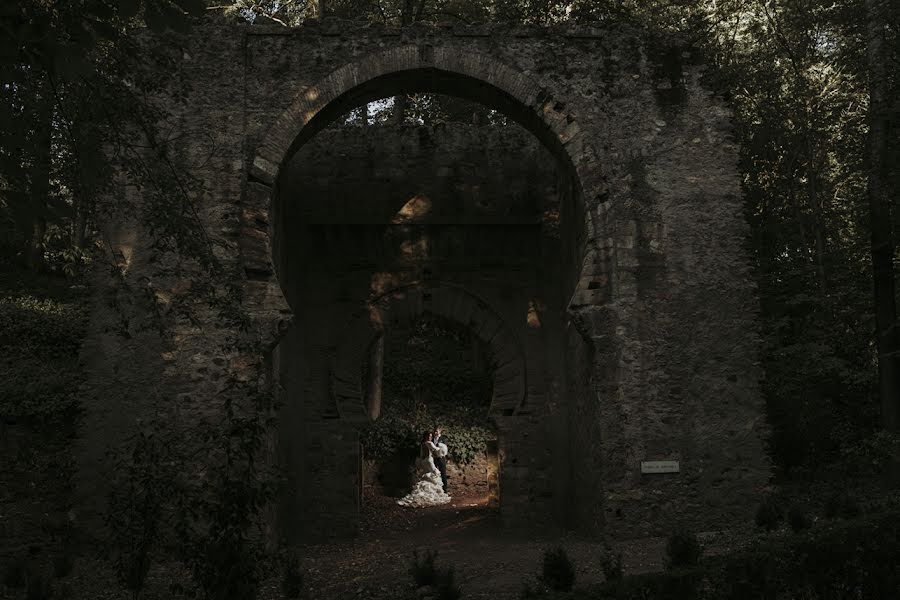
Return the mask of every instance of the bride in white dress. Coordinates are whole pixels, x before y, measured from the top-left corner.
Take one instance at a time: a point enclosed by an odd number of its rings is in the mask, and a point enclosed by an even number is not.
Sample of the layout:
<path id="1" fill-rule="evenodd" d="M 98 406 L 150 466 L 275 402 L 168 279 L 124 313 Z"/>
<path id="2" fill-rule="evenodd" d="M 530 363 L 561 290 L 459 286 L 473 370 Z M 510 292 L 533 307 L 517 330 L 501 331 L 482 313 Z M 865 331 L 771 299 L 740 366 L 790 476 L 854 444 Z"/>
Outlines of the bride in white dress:
<path id="1" fill-rule="evenodd" d="M 414 487 L 410 493 L 397 501 L 398 505 L 410 507 L 425 507 L 445 504 L 451 501 L 451 497 L 443 491 L 443 487 L 440 472 L 434 463 L 433 454 L 437 453 L 441 456 L 447 456 L 447 446 L 443 443 L 437 446 L 432 441 L 432 433 L 425 433 L 420 448 L 420 454 L 415 463 L 416 472 L 418 479 Z"/>

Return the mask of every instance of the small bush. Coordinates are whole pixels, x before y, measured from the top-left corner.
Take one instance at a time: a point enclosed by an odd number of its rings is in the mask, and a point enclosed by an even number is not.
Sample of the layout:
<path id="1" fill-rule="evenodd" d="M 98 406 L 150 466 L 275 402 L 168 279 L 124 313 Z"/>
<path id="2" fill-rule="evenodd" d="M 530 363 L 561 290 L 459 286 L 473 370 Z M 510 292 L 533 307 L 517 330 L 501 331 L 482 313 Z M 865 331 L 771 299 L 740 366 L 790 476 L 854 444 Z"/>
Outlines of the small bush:
<path id="1" fill-rule="evenodd" d="M 623 577 L 622 557 L 621 553 L 616 553 L 608 546 L 606 546 L 601 557 L 601 567 L 606 581 L 620 581 Z"/>
<path id="2" fill-rule="evenodd" d="M 542 573 L 540 580 L 552 590 L 557 591 L 570 591 L 574 585 L 575 579 L 575 572 L 573 564 L 562 547 L 558 547 L 553 549 L 548 549 L 544 551 Z"/>
<path id="3" fill-rule="evenodd" d="M 418 587 L 435 585 L 437 581 L 437 573 L 435 563 L 438 552 L 431 550 L 427 550 L 421 558 L 416 550 L 414 551 L 413 558 L 409 571 L 415 583 Z"/>
<path id="4" fill-rule="evenodd" d="M 758 507 L 755 517 L 755 522 L 757 526 L 763 528 L 767 531 L 772 531 L 778 528 L 784 517 L 782 509 L 780 505 L 776 499 L 772 497 L 768 497 Z"/>
<path id="5" fill-rule="evenodd" d="M 302 571 L 301 573 L 297 559 L 293 554 L 289 554 L 285 560 L 281 587 L 284 597 L 293 600 L 295 600 L 306 597 L 305 590 L 305 584 Z"/>
<path id="6" fill-rule="evenodd" d="M 667 560 L 667 567 L 670 569 L 694 566 L 698 564 L 702 553 L 702 548 L 695 534 L 686 530 L 677 530 L 669 537 L 666 548 Z"/>
<path id="7" fill-rule="evenodd" d="M 53 557 L 53 569 L 54 577 L 61 579 L 67 577 L 72 572 L 74 565 L 74 558 L 70 551 L 64 551 L 64 552 Z"/>
<path id="8" fill-rule="evenodd" d="M 687 569 L 656 573 L 650 573 L 630 575 L 618 581 L 604 583 L 596 590 L 595 595 L 585 596 L 579 596 L 578 600 L 637 600 L 659 599 L 670 600 L 695 600 L 700 597 L 702 582 L 702 574 L 693 569 Z M 709 596 L 710 599 L 721 600 L 732 598 L 727 596 Z M 745 596 L 736 596 L 734 600 L 749 598 Z"/>
<path id="9" fill-rule="evenodd" d="M 831 495 L 826 502 L 825 509 L 825 516 L 828 518 L 853 518 L 859 516 L 861 511 L 858 501 L 854 496 L 846 492 Z"/>
<path id="10" fill-rule="evenodd" d="M 437 600 L 459 600 L 463 594 L 460 587 L 455 580 L 455 570 L 453 566 L 450 566 L 445 569 L 441 569 L 437 571 L 436 581 L 434 586 L 437 594 Z"/>
<path id="11" fill-rule="evenodd" d="M 179 582 L 173 582 L 169 584 L 169 592 L 172 598 L 198 598 L 198 590 L 191 584 L 186 585 Z"/>
<path id="12" fill-rule="evenodd" d="M 26 569 L 27 561 L 24 557 L 20 556 L 13 559 L 5 568 L 3 576 L 3 582 L 5 586 L 12 589 L 16 589 L 24 587 L 26 583 Z"/>
<path id="13" fill-rule="evenodd" d="M 54 597 L 63 600 L 72 600 L 76 598 L 73 586 L 70 582 L 62 582 L 59 587 L 58 595 Z"/>
<path id="14" fill-rule="evenodd" d="M 26 595 L 26 600 L 49 600 L 52 595 L 52 591 L 51 580 L 39 572 L 34 572 L 29 574 L 27 582 Z"/>
<path id="15" fill-rule="evenodd" d="M 871 476 L 882 477 L 891 474 L 892 468 L 896 467 L 900 461 L 900 434 L 884 431 L 879 431 L 866 438 L 842 446 L 841 453 L 841 465 L 847 474 L 851 476 Z"/>
<path id="16" fill-rule="evenodd" d="M 788 522 L 792 530 L 798 533 L 811 527 L 812 522 L 810 517 L 804 506 L 793 504 L 788 511 Z"/>
<path id="17" fill-rule="evenodd" d="M 783 598 L 834 599 L 855 598 L 870 599 L 895 598 L 900 587 L 900 572 L 897 568 L 897 558 L 900 554 L 900 510 L 873 516 L 829 524 L 795 536 L 770 536 L 753 545 L 726 555 L 711 557 L 692 568 L 626 576 L 621 581 L 604 583 L 586 595 L 574 596 L 580 600 L 642 600 L 657 598 L 669 600 L 694 600 L 701 597 L 708 600 L 745 600 L 767 598 Z"/>
<path id="18" fill-rule="evenodd" d="M 519 596 L 519 600 L 545 600 L 549 598 L 551 593 L 545 585 L 539 582 L 535 583 L 533 587 L 532 582 L 525 582 Z"/>

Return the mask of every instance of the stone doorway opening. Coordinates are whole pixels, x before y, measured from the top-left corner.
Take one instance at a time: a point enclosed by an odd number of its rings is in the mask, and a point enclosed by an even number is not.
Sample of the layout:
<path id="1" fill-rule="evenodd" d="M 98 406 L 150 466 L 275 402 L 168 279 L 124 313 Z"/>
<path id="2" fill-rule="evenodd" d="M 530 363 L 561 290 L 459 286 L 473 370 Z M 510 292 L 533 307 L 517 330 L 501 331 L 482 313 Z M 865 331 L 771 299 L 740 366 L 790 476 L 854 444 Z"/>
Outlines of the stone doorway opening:
<path id="1" fill-rule="evenodd" d="M 434 319 L 469 332 L 490 358 L 490 390 L 485 412 L 497 431 L 479 447 L 478 475 L 461 468 L 450 478 L 470 482 L 481 504 L 497 506 L 504 524 L 524 523 L 527 527 L 560 524 L 567 514 L 570 443 L 567 415 L 551 393 L 579 383 L 566 380 L 563 363 L 573 330 L 567 327 L 566 311 L 578 278 L 584 224 L 579 178 L 552 127 L 514 96 L 480 79 L 428 68 L 405 70 L 380 76 L 347 91 L 320 108 L 296 137 L 272 189 L 271 226 L 273 264 L 295 320 L 275 351 L 276 374 L 283 400 L 278 446 L 282 462 L 288 469 L 290 490 L 284 499 L 280 528 L 290 540 L 356 533 L 368 492 L 401 493 L 404 465 L 371 464 L 365 436 L 380 416 L 373 406 L 373 355 L 395 335 Z M 372 109 L 411 92 L 427 94 L 425 101 L 450 107 L 464 118 L 385 120 L 372 119 Z"/>
<path id="2" fill-rule="evenodd" d="M 363 461 L 363 502 L 377 507 L 379 496 L 395 499 L 406 494 L 415 483 L 416 476 L 412 469 L 422 434 L 440 424 L 450 451 L 448 459 L 448 491 L 460 505 L 498 508 L 500 499 L 497 427 L 490 415 L 494 361 L 489 348 L 468 329 L 441 317 L 425 314 L 405 328 L 396 327 L 373 342 L 363 375 L 367 404 L 372 421 L 360 430 Z"/>

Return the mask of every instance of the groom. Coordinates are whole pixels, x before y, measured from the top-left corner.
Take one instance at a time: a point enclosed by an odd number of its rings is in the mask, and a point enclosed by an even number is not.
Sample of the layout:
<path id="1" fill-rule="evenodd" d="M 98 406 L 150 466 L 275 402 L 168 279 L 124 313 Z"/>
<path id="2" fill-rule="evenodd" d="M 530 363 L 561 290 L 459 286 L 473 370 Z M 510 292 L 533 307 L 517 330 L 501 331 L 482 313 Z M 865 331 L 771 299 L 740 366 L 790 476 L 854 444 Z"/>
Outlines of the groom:
<path id="1" fill-rule="evenodd" d="M 444 492 L 447 492 L 447 466 L 446 453 L 440 452 L 435 452 L 433 458 L 435 464 L 440 472 Z M 442 436 L 442 427 L 436 426 L 432 436 L 432 442 L 439 447 L 441 443 L 446 444 L 446 440 Z"/>

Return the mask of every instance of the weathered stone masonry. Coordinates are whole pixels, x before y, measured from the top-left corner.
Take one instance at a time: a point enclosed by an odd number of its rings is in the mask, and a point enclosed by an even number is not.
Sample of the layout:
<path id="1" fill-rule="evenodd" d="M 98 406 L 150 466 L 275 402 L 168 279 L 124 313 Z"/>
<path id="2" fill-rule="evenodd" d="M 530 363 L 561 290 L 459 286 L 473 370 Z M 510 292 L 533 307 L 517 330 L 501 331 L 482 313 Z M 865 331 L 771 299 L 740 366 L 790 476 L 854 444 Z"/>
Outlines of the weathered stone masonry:
<path id="1" fill-rule="evenodd" d="M 543 333 L 531 338 L 522 321 L 524 297 L 489 290 L 474 294 L 454 279 L 428 284 L 428 260 L 412 265 L 398 286 L 383 292 L 425 310 L 444 293 L 454 298 L 443 311 L 472 326 L 495 321 L 473 318 L 461 307 L 474 297 L 471 311 L 496 315 L 496 331 L 484 330 L 490 342 L 500 335 L 525 359 L 521 399 L 498 404 L 495 413 L 501 436 L 501 515 L 510 526 L 569 525 L 587 533 L 632 536 L 666 532 L 679 523 L 702 531 L 743 521 L 767 480 L 755 331 L 756 299 L 742 242 L 746 233 L 727 107 L 702 85 L 703 69 L 687 55 L 626 29 L 581 27 L 541 29 L 501 27 L 393 29 L 324 22 L 295 29 L 211 24 L 164 43 L 181 52 L 167 105 L 185 136 L 183 154 L 204 186 L 196 204 L 223 261 L 242 271 L 243 300 L 259 342 L 274 350 L 294 319 L 337 331 L 352 320 L 321 305 L 288 305 L 278 269 L 288 243 L 278 236 L 279 199 L 291 196 L 284 169 L 296 151 L 334 118 L 365 101 L 406 91 L 449 92 L 494 106 L 520 123 L 546 147 L 572 192 L 561 194 L 558 281 L 551 291 L 533 273 L 507 289 L 544 290 Z M 341 375 L 340 343 L 327 342 L 313 362 L 280 346 L 275 356 L 222 356 L 217 341 L 229 335 L 208 314 L 206 326 L 179 325 L 166 337 L 138 328 L 128 340 L 109 330 L 110 310 L 98 300 L 93 333 L 82 354 L 91 377 L 81 453 L 84 488 L 102 471 L 101 446 L 127 435 L 135 418 L 148 413 L 154 396 L 176 399 L 193 415 L 215 391 L 223 368 L 266 382 L 291 376 L 302 383 L 286 400 L 285 416 L 298 428 L 279 432 L 279 452 L 303 463 L 281 515 L 303 512 L 302 522 L 275 524 L 290 539 L 318 533 L 315 523 L 335 518 L 350 532 L 357 516 L 360 464 L 355 434 L 365 414 L 354 383 Z M 145 234 L 126 221 L 112 234 L 129 261 L 126 279 L 153 282 L 159 303 L 185 292 L 183 283 L 160 277 Z M 675 475 L 640 475 L 641 459 L 680 459 L 681 472 Z M 120 290 L 106 292 L 140 316 L 142 299 Z M 351 298 L 361 314 L 372 298 Z M 304 390 L 302 382 L 329 382 L 326 387 Z M 284 355 L 301 358 L 285 373 Z M 676 52 L 664 69 L 656 59 Z M 532 382 L 533 358 L 542 374 Z M 328 377 L 307 377 L 315 369 Z"/>

